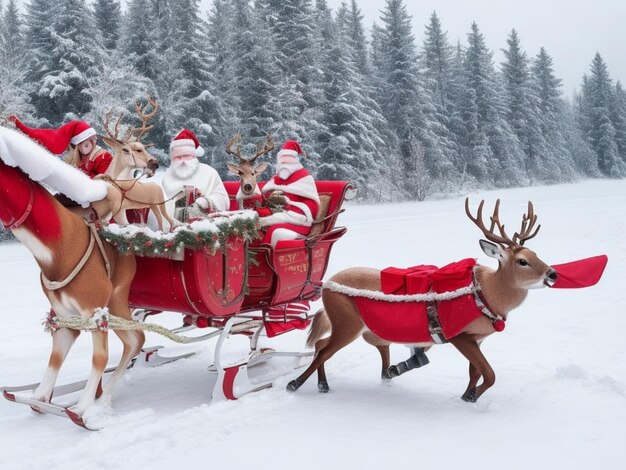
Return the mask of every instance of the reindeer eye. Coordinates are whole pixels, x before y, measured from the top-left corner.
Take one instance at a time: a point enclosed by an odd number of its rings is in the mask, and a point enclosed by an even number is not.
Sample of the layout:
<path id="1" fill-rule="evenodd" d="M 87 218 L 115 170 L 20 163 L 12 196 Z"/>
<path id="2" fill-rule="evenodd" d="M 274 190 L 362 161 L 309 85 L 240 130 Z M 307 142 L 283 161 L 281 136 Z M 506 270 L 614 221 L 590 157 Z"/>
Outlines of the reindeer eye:
<path id="1" fill-rule="evenodd" d="M 526 260 L 524 259 L 521 259 L 517 260 L 517 263 L 521 266 L 527 266 L 528 264 Z"/>

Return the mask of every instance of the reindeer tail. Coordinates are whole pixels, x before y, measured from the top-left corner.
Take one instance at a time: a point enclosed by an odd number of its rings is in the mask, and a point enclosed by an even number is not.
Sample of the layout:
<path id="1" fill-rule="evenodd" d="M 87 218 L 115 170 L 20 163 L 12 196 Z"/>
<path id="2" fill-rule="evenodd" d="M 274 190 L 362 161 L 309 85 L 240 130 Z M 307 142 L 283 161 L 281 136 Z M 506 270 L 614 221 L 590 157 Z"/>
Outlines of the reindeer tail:
<path id="1" fill-rule="evenodd" d="M 316 342 L 324 335 L 331 330 L 331 325 L 328 317 L 324 309 L 322 307 L 315 315 L 313 320 L 307 337 L 306 346 L 310 348 L 314 347 Z"/>

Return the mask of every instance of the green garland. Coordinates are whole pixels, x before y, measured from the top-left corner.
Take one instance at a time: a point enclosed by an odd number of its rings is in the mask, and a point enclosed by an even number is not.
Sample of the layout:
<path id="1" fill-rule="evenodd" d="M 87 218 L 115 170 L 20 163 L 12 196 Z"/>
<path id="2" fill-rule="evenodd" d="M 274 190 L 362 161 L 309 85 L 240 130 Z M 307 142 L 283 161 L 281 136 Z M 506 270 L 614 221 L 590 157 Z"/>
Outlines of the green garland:
<path id="1" fill-rule="evenodd" d="M 200 250 L 205 250 L 213 254 L 219 249 L 225 249 L 228 240 L 234 238 L 242 239 L 248 241 L 260 238 L 260 227 L 258 214 L 254 211 L 246 210 L 233 212 L 223 212 L 212 214 L 209 218 L 180 225 L 176 227 L 170 232 L 164 232 L 154 231 L 147 227 L 142 227 L 134 225 L 120 226 L 116 224 L 103 225 L 98 232 L 102 240 L 107 241 L 117 248 L 118 252 L 124 255 L 132 253 L 144 256 L 168 257 L 180 253 L 183 249 Z"/>

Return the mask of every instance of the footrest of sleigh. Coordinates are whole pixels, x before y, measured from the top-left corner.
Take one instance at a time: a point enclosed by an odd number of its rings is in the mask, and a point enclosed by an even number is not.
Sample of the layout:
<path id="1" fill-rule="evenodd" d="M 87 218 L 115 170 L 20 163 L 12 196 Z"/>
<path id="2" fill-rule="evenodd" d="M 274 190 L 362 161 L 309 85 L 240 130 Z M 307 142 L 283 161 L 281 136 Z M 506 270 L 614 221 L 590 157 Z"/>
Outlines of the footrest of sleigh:
<path id="1" fill-rule="evenodd" d="M 238 363 L 220 368 L 214 364 L 209 367 L 209 372 L 217 377 L 212 393 L 212 401 L 235 400 L 249 393 L 271 387 L 275 381 L 294 372 L 298 369 L 309 365 L 313 358 L 313 352 L 298 353 L 292 352 L 280 352 L 269 349 L 265 349 L 251 354 L 248 358 Z"/>

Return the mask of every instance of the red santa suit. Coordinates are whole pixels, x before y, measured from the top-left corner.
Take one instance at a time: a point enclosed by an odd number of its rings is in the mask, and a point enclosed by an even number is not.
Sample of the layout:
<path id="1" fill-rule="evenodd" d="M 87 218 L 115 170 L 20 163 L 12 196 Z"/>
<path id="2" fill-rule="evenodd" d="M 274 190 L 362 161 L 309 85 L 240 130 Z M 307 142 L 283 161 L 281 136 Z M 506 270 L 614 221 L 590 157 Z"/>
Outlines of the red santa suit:
<path id="1" fill-rule="evenodd" d="M 97 145 L 89 159 L 82 161 L 78 167 L 82 172 L 87 174 L 91 179 L 100 174 L 105 174 L 113 158 L 111 154 Z"/>
<path id="2" fill-rule="evenodd" d="M 262 190 L 263 197 L 267 198 L 275 191 L 282 191 L 287 201 L 281 212 L 276 212 L 272 214 L 267 211 L 259 210 L 261 216 L 260 223 L 262 227 L 268 227 L 263 239 L 263 243 L 271 243 L 273 247 L 279 240 L 288 239 L 294 239 L 306 237 L 310 232 L 313 221 L 317 215 L 320 201 L 314 179 L 298 160 L 298 156 L 302 151 L 298 143 L 294 141 L 289 141 L 284 144 L 278 155 L 277 174 L 265 184 Z"/>
<path id="3" fill-rule="evenodd" d="M 186 188 L 195 188 L 196 197 L 195 202 L 200 208 L 208 212 L 213 211 L 223 211 L 228 210 L 230 204 L 229 197 L 222 181 L 217 171 L 210 166 L 199 162 L 197 157 L 203 155 L 204 151 L 193 133 L 184 129 L 175 137 L 170 146 L 172 165 L 166 170 L 162 183 L 167 200 L 180 193 L 180 197 L 184 197 Z M 168 203 L 168 212 L 174 213 L 174 200 Z"/>

